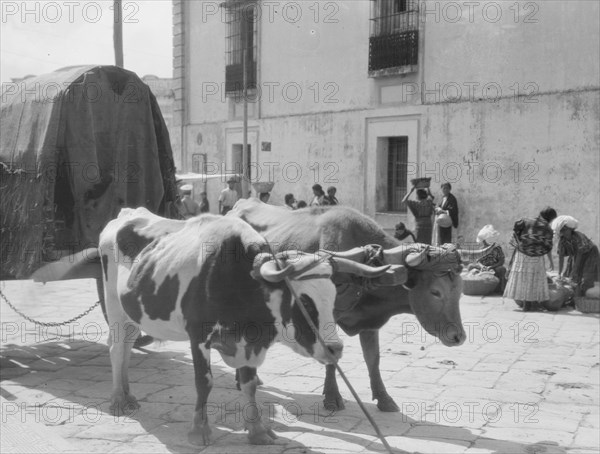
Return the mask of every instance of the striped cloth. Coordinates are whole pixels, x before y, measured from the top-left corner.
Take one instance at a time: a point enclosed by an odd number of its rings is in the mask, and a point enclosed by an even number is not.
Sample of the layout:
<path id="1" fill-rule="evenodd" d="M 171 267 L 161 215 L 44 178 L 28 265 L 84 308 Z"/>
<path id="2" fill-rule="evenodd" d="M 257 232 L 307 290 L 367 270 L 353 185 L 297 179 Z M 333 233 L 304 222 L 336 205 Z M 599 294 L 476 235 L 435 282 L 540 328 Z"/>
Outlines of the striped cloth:
<path id="1" fill-rule="evenodd" d="M 515 256 L 504 293 L 504 297 L 511 298 L 515 300 L 540 302 L 549 300 L 549 291 L 546 274 L 544 256 L 532 257 L 525 255 L 516 249 Z"/>

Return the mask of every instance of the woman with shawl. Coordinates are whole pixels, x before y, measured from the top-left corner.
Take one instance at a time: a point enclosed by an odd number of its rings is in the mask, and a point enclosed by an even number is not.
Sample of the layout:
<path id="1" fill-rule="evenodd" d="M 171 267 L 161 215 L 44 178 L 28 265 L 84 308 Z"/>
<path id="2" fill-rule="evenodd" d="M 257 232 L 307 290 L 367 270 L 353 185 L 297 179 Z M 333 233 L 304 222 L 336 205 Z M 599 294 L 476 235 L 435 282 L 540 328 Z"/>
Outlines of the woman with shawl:
<path id="1" fill-rule="evenodd" d="M 511 245 L 515 248 L 513 257 L 511 261 L 509 276 L 504 293 L 504 297 L 514 299 L 517 304 L 522 307 L 524 311 L 528 311 L 542 302 L 547 301 L 550 297 L 546 274 L 545 261 L 545 256 L 552 248 L 552 234 L 549 223 L 540 215 L 536 219 L 528 218 L 519 219 L 514 225 Z M 538 237 L 534 247 L 539 250 L 534 254 L 529 252 L 524 240 Z M 549 237 L 545 235 L 531 234 L 534 230 L 545 233 L 549 233 Z"/>

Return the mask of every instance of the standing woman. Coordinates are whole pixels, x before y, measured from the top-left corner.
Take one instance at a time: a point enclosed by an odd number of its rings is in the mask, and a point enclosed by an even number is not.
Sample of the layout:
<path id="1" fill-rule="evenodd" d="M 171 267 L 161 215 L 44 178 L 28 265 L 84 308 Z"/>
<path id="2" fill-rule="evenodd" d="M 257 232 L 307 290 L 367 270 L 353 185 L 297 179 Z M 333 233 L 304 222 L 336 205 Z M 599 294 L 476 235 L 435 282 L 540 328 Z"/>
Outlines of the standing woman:
<path id="1" fill-rule="evenodd" d="M 441 203 L 436 210 L 436 214 L 440 214 L 444 213 L 449 215 L 453 226 L 445 227 L 438 226 L 438 244 L 441 245 L 452 242 L 452 228 L 458 228 L 459 216 L 458 204 L 455 197 L 451 192 L 451 183 L 446 182 L 441 185 L 443 195 Z"/>
<path id="2" fill-rule="evenodd" d="M 559 260 L 559 278 L 562 274 L 565 255 L 569 257 L 565 275 L 572 278 L 577 285 L 575 292 L 575 296 L 583 296 L 588 289 L 594 287 L 594 281 L 600 280 L 599 271 L 599 251 L 597 246 L 584 234 L 576 230 L 579 222 L 570 216 L 558 216 L 552 224 L 556 236 L 560 237 L 557 249 Z"/>
<path id="3" fill-rule="evenodd" d="M 433 224 L 432 218 L 435 208 L 433 201 L 434 197 L 431 193 L 429 189 L 417 189 L 417 200 L 408 200 L 409 196 L 414 192 L 415 188 L 414 185 L 410 192 L 403 198 L 402 202 L 405 202 L 415 218 L 416 228 L 415 227 L 416 241 L 417 243 L 431 244 L 432 240 Z"/>
<path id="4" fill-rule="evenodd" d="M 504 293 L 504 297 L 514 299 L 518 306 L 522 306 L 523 311 L 528 311 L 542 302 L 549 300 L 549 289 L 547 281 L 544 257 L 552 248 L 552 228 L 540 215 L 537 219 L 525 218 L 516 221 L 513 228 L 513 236 L 510 244 L 515 247 L 508 279 Z"/>

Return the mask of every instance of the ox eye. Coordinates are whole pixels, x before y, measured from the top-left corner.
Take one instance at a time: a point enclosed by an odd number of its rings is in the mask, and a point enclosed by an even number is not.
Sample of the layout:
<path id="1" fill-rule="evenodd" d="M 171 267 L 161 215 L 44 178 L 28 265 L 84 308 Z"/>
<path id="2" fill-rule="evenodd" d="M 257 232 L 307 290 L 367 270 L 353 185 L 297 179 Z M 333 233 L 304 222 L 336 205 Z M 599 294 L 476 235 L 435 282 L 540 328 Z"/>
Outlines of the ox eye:
<path id="1" fill-rule="evenodd" d="M 438 290 L 431 290 L 431 294 L 437 298 L 441 298 L 442 295 L 441 294 Z"/>

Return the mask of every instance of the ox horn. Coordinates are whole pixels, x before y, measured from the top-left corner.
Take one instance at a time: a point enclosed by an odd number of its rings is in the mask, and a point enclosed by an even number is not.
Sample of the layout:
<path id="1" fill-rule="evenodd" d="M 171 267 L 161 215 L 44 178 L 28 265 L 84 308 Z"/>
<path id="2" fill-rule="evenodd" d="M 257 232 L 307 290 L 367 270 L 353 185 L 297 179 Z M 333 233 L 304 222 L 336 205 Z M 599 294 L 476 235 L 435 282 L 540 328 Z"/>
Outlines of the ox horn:
<path id="1" fill-rule="evenodd" d="M 347 273 L 353 274 L 368 278 L 374 278 L 382 276 L 385 273 L 393 266 L 387 265 L 379 267 L 373 267 L 342 257 L 331 257 L 331 259 L 337 266 L 337 271 Z"/>
<path id="2" fill-rule="evenodd" d="M 407 255 L 405 261 L 408 266 L 415 267 L 419 266 L 422 262 L 426 259 L 428 251 L 428 248 L 424 248 L 423 251 L 419 252 L 412 252 Z"/>
<path id="3" fill-rule="evenodd" d="M 282 269 L 279 269 L 276 260 L 271 260 L 264 263 L 260 266 L 260 273 L 261 277 L 267 281 L 275 283 L 282 281 L 286 277 L 291 274 L 294 269 L 293 263 Z"/>
<path id="4" fill-rule="evenodd" d="M 363 247 L 356 247 L 346 251 L 336 252 L 322 249 L 318 251 L 324 253 L 334 258 L 339 258 L 351 260 L 357 262 L 363 262 L 365 257 L 365 252 Z"/>
<path id="5" fill-rule="evenodd" d="M 495 247 L 496 243 L 494 243 L 487 247 L 477 250 L 463 249 L 459 249 L 456 251 L 460 254 L 461 260 L 468 262 L 474 262 L 488 254 L 489 254 L 493 247 Z"/>

